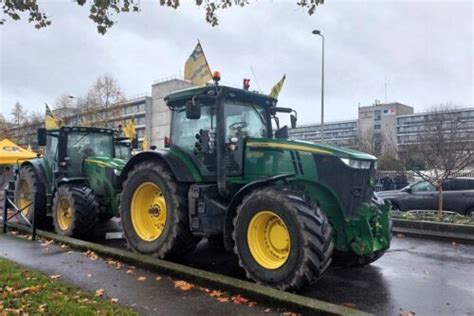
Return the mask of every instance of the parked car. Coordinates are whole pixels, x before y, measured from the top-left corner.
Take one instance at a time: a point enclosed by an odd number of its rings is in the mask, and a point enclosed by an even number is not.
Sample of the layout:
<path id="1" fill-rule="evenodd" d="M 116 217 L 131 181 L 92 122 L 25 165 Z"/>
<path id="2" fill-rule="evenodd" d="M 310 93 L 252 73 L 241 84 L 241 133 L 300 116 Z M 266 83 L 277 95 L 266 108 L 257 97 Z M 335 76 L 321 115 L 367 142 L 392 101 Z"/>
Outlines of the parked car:
<path id="1" fill-rule="evenodd" d="M 438 192 L 434 186 L 428 182 L 424 181 L 420 181 L 407 186 L 400 190 L 386 191 L 378 192 L 377 195 L 385 200 L 389 200 L 392 204 L 392 209 L 403 211 L 414 210 L 436 210 L 438 207 Z M 457 212 L 463 215 L 474 217 L 474 178 L 462 177 L 464 178 L 457 178 L 447 179 L 443 186 L 443 209 L 449 211 Z"/>

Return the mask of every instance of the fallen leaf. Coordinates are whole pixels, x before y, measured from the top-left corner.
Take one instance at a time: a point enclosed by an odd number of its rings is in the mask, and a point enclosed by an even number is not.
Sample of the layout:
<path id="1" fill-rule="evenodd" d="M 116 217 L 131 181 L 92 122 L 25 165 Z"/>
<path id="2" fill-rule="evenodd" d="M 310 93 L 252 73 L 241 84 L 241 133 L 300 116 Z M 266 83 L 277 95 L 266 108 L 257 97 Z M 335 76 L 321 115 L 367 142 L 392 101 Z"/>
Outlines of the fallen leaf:
<path id="1" fill-rule="evenodd" d="M 229 300 L 229 298 L 227 297 L 217 297 L 216 300 L 220 302 L 228 302 Z"/>
<path id="2" fill-rule="evenodd" d="M 214 290 L 209 293 L 210 296 L 215 298 L 223 296 L 225 294 L 222 291 Z"/>
<path id="3" fill-rule="evenodd" d="M 55 241 L 53 240 L 48 240 L 50 241 L 46 241 L 41 244 L 41 246 L 46 246 L 50 245 Z"/>
<path id="4" fill-rule="evenodd" d="M 118 303 L 118 298 L 112 298 L 110 299 L 111 303 L 115 303 L 113 304 Z"/>
<path id="5" fill-rule="evenodd" d="M 61 276 L 62 275 L 52 275 L 48 277 L 52 280 L 54 280 L 59 279 Z"/>
<path id="6" fill-rule="evenodd" d="M 161 276 L 157 276 L 155 279 L 157 281 L 159 281 L 163 278 Z"/>
<path id="7" fill-rule="evenodd" d="M 405 237 L 405 235 L 400 233 L 399 233 L 395 236 L 400 239 L 404 239 Z"/>
<path id="8" fill-rule="evenodd" d="M 351 308 L 356 308 L 356 305 L 353 303 L 347 302 L 349 303 L 344 303 L 340 305 Z"/>
<path id="9" fill-rule="evenodd" d="M 200 290 L 206 292 L 206 293 L 210 293 L 211 292 L 208 288 L 200 287 Z"/>
<path id="10" fill-rule="evenodd" d="M 139 281 L 145 281 L 146 279 L 146 277 L 142 276 L 141 276 L 136 279 Z"/>
<path id="11" fill-rule="evenodd" d="M 134 274 L 135 273 L 134 270 L 130 269 L 129 269 L 125 272 L 128 274 Z"/>
<path id="12" fill-rule="evenodd" d="M 66 244 L 62 244 L 61 247 L 63 249 L 69 249 L 69 248 Z"/>
<path id="13" fill-rule="evenodd" d="M 248 303 L 249 299 L 243 297 L 239 295 L 235 295 L 237 296 L 232 296 L 232 298 L 231 298 L 235 305 L 236 304 L 244 304 Z"/>
<path id="14" fill-rule="evenodd" d="M 415 312 L 409 311 L 408 312 L 404 312 L 400 313 L 400 316 L 415 316 Z"/>
<path id="15" fill-rule="evenodd" d="M 301 315 L 300 313 L 290 312 L 285 312 L 280 315 L 282 316 L 301 316 Z"/>
<path id="16" fill-rule="evenodd" d="M 266 313 L 268 313 L 272 311 L 270 310 L 272 309 L 268 308 L 263 311 Z"/>
<path id="17" fill-rule="evenodd" d="M 258 304 L 254 301 L 249 301 L 247 305 L 250 307 L 253 307 L 257 305 Z"/>
<path id="18" fill-rule="evenodd" d="M 175 288 L 178 288 L 184 291 L 187 291 L 193 288 L 194 286 L 194 285 L 185 281 L 175 281 Z"/>
<path id="19" fill-rule="evenodd" d="M 97 289 L 95 293 L 95 296 L 100 297 L 102 297 L 104 295 L 105 291 L 104 289 L 100 288 L 101 289 Z"/>

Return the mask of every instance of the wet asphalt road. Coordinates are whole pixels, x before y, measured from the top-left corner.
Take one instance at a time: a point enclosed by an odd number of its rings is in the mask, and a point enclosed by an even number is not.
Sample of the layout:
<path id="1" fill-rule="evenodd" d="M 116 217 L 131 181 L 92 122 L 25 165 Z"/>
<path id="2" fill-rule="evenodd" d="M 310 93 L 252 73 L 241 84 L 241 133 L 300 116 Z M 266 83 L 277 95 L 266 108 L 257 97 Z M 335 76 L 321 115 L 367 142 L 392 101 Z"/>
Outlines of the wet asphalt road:
<path id="1" fill-rule="evenodd" d="M 381 259 L 369 266 L 355 269 L 339 268 L 330 268 L 314 287 L 304 289 L 299 294 L 337 304 L 343 304 L 379 315 L 398 315 L 402 312 L 411 311 L 419 315 L 474 315 L 474 245 L 462 244 L 450 242 L 408 237 L 394 237 L 390 249 Z M 240 278 L 245 278 L 234 256 L 225 252 L 219 247 L 213 247 L 203 240 L 191 255 L 187 257 L 184 263 L 191 266 Z M 119 247 L 125 247 L 125 240 L 103 240 L 103 234 L 98 234 L 96 241 Z M 119 231 L 121 227 L 112 221 L 103 230 L 108 231 Z"/>

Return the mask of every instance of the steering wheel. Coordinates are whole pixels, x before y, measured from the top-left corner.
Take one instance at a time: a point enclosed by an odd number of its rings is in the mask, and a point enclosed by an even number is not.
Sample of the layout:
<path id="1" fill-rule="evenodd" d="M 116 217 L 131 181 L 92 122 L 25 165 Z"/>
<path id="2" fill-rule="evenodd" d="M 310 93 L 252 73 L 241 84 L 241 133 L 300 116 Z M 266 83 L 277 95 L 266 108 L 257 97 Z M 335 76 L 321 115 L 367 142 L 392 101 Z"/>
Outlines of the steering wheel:
<path id="1" fill-rule="evenodd" d="M 240 130 L 247 127 L 248 125 L 248 123 L 243 121 L 239 121 L 241 122 L 236 122 L 230 125 L 229 128 L 229 129 L 234 131 L 235 130 Z"/>

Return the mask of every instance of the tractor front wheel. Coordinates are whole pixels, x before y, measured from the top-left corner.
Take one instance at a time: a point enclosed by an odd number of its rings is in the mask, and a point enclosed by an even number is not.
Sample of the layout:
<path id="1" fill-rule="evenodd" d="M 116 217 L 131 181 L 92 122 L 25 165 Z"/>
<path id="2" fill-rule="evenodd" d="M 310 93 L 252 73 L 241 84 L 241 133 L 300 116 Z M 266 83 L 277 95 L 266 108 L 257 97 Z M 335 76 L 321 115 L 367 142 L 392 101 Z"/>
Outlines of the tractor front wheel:
<path id="1" fill-rule="evenodd" d="M 98 221 L 98 216 L 97 212 L 98 207 L 94 193 L 90 188 L 81 186 L 61 185 L 56 192 L 53 201 L 53 219 L 55 230 L 58 234 L 66 236 L 83 237 L 87 237 L 95 227 Z"/>
<path id="2" fill-rule="evenodd" d="M 308 201 L 302 193 L 285 186 L 277 186 L 258 189 L 246 197 L 238 208 L 234 223 L 233 237 L 235 244 L 234 250 L 239 259 L 239 263 L 246 272 L 247 276 L 259 283 L 285 290 L 295 290 L 315 282 L 329 266 L 334 246 L 333 242 L 332 229 L 326 217 L 315 204 Z"/>
<path id="3" fill-rule="evenodd" d="M 127 179 L 124 183 L 120 209 L 121 220 L 125 236 L 129 245 L 133 250 L 141 253 L 150 254 L 160 258 L 164 258 L 176 255 L 180 255 L 194 248 L 197 243 L 189 228 L 187 193 L 188 186 L 177 181 L 167 167 L 158 162 L 149 161 L 138 164 L 128 175 Z"/>

